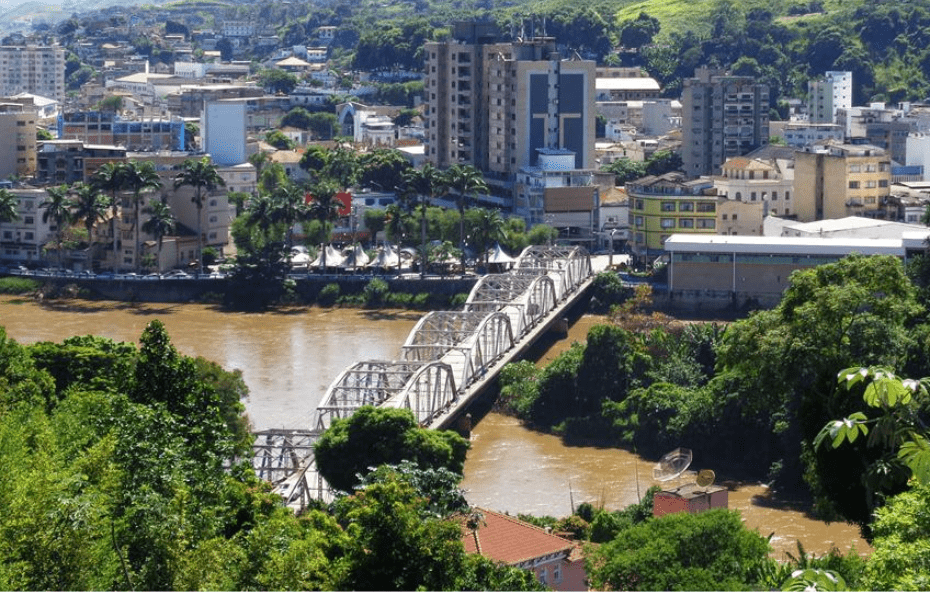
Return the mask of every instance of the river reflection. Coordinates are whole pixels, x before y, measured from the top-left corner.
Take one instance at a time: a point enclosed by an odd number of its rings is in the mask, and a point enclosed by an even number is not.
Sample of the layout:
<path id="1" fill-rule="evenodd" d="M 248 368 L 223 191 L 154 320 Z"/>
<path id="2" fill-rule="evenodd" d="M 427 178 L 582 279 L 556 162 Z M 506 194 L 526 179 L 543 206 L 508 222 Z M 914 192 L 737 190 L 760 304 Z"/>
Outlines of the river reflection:
<path id="1" fill-rule="evenodd" d="M 421 313 L 302 308 L 267 313 L 234 313 L 203 304 L 127 304 L 110 302 L 70 301 L 39 303 L 31 300 L 0 296 L 0 322 L 9 336 L 21 342 L 60 341 L 71 336 L 93 334 L 136 343 L 147 323 L 156 318 L 164 323 L 175 346 L 184 354 L 208 358 L 228 369 L 241 369 L 251 392 L 246 408 L 255 428 L 307 428 L 310 416 L 332 381 L 348 364 L 368 359 L 394 359 Z M 463 485 L 472 504 L 489 509 L 519 513 L 562 516 L 570 512 L 572 497 L 575 503 L 586 501 L 615 510 L 634 502 L 652 483 L 652 463 L 623 450 L 565 446 L 558 438 L 528 430 L 515 419 L 490 413 L 476 426 L 466 464 Z M 740 509 L 748 525 L 772 536 L 777 555 L 795 549 L 794 540 L 799 538 L 809 551 L 824 553 L 833 545 L 845 550 L 853 545 L 860 551 L 868 549 L 854 527 L 837 524 L 829 525 L 806 518 L 802 512 L 767 502 L 767 491 L 760 485 L 738 485 L 730 493 L 730 508 Z M 567 336 L 549 341 L 535 352 L 545 363 L 575 341 L 584 341 L 589 328 L 603 319 L 585 315 L 573 323 Z"/>

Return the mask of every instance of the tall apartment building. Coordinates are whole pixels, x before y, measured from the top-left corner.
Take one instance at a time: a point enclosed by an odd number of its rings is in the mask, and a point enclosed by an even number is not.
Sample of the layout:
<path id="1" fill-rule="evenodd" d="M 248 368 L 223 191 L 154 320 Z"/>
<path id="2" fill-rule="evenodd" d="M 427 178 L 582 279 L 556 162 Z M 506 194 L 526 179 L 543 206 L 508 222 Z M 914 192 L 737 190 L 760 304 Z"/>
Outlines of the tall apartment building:
<path id="1" fill-rule="evenodd" d="M 828 71 L 823 78 L 808 82 L 809 98 L 808 110 L 811 123 L 836 123 L 837 109 L 841 108 L 848 109 L 852 107 L 852 72 L 846 71 Z"/>
<path id="2" fill-rule="evenodd" d="M 875 146 L 842 144 L 821 146 L 797 152 L 795 156 L 795 188 L 794 211 L 799 221 L 805 222 L 859 215 L 875 215 L 880 210 L 883 198 L 890 194 L 891 160 L 887 152 Z"/>
<path id="3" fill-rule="evenodd" d="M 684 171 L 691 177 L 720 174 L 720 166 L 729 158 L 744 155 L 768 143 L 769 135 L 769 106 L 770 93 L 767 85 L 756 83 L 752 77 L 726 75 L 721 71 L 702 67 L 696 70 L 695 77 L 685 80 L 682 96 L 682 158 Z"/>
<path id="4" fill-rule="evenodd" d="M 1 46 L 0 51 L 0 96 L 9 96 L 24 92 L 64 101 L 65 97 L 65 50 L 59 47 L 15 46 Z"/>
<path id="5" fill-rule="evenodd" d="M 36 169 L 36 151 L 37 147 L 36 132 L 36 111 L 19 103 L 0 103 L 0 138 L 4 138 L 0 145 L 0 179 L 9 177 L 13 175 L 26 176 L 34 174 Z"/>
<path id="6" fill-rule="evenodd" d="M 551 38 L 533 38 L 511 43 L 494 43 L 494 27 L 479 23 L 458 23 L 451 41 L 426 44 L 426 102 L 427 108 L 426 159 L 441 169 L 457 163 L 469 164 L 511 179 L 521 167 L 537 165 L 540 149 L 571 150 L 575 155 L 575 168 L 594 168 L 594 128 L 595 62 L 586 60 L 562 60 Z"/>

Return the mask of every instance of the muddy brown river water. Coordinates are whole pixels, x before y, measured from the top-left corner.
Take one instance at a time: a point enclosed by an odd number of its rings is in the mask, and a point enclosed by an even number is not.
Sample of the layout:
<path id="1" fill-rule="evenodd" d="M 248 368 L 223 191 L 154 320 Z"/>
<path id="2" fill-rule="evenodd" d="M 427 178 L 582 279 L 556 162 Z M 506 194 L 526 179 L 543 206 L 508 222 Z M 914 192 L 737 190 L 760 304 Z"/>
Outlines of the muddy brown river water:
<path id="1" fill-rule="evenodd" d="M 201 304 L 128 304 L 112 302 L 72 301 L 40 303 L 27 299 L 0 296 L 0 325 L 18 342 L 58 341 L 74 335 L 93 334 L 137 343 L 144 326 L 153 319 L 162 320 L 179 352 L 211 359 L 228 369 L 241 369 L 251 393 L 245 406 L 255 429 L 304 427 L 331 382 L 350 363 L 367 359 L 393 359 L 421 314 L 412 312 L 306 308 L 264 313 L 236 313 Z M 652 483 L 653 462 L 621 449 L 565 446 L 557 437 L 528 430 L 512 418 L 490 412 L 474 428 L 463 484 L 471 503 L 484 508 L 515 513 L 562 516 L 570 513 L 571 503 L 587 501 L 613 510 L 633 503 Z M 748 525 L 771 537 L 776 556 L 795 549 L 795 541 L 800 539 L 808 551 L 823 553 L 833 546 L 867 552 L 868 547 L 856 528 L 845 524 L 828 524 L 808 518 L 802 510 L 772 497 L 762 484 L 729 483 L 729 507 L 740 510 Z M 583 341 L 588 329 L 599 321 L 597 317 L 583 316 L 573 324 L 567 337 L 550 342 L 541 354 L 541 363 L 554 357 L 574 341 Z M 713 468 L 699 463 L 695 458 L 695 468 Z"/>

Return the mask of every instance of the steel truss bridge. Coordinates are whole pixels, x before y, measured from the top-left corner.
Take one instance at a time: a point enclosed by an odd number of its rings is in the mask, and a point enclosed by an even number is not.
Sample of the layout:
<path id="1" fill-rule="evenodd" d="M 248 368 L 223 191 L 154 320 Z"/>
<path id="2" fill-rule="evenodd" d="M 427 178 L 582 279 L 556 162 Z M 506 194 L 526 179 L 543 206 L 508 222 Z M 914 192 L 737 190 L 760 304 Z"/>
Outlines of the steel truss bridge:
<path id="1" fill-rule="evenodd" d="M 331 501 L 332 491 L 316 470 L 313 454 L 313 443 L 335 420 L 349 417 L 362 406 L 371 405 L 409 409 L 423 427 L 445 428 L 494 378 L 504 364 L 518 357 L 580 298 L 593 279 L 590 257 L 583 247 L 532 246 L 525 249 L 509 272 L 484 276 L 475 284 L 462 310 L 431 312 L 422 317 L 403 344 L 399 361 L 367 360 L 350 365 L 333 381 L 312 417 L 310 430 L 269 430 L 257 433 L 253 451 L 253 467 L 259 477 L 270 482 L 289 507 L 299 512 L 313 500 Z"/>

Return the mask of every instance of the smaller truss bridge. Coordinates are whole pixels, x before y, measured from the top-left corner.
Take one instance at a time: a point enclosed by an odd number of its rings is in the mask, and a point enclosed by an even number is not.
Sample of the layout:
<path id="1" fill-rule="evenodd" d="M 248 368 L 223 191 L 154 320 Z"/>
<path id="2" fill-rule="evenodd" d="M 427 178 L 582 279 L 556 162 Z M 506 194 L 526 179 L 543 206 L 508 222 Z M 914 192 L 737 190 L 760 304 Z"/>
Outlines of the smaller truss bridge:
<path id="1" fill-rule="evenodd" d="M 372 360 L 357 362 L 348 367 L 333 381 L 313 415 L 310 430 L 274 430 L 257 433 L 252 464 L 258 475 L 272 483 L 289 507 L 299 512 L 313 499 L 328 501 L 334 495 L 316 470 L 312 443 L 336 420 L 349 417 L 363 405 L 376 405 L 410 409 L 422 427 L 445 428 L 462 409 L 490 383 L 504 364 L 518 357 L 553 323 L 561 319 L 562 313 L 581 297 L 593 278 L 591 263 L 587 252 L 582 247 L 531 246 L 523 251 L 510 273 L 484 275 L 475 285 L 461 311 L 428 312 L 415 326 L 402 347 L 399 361 Z"/>

